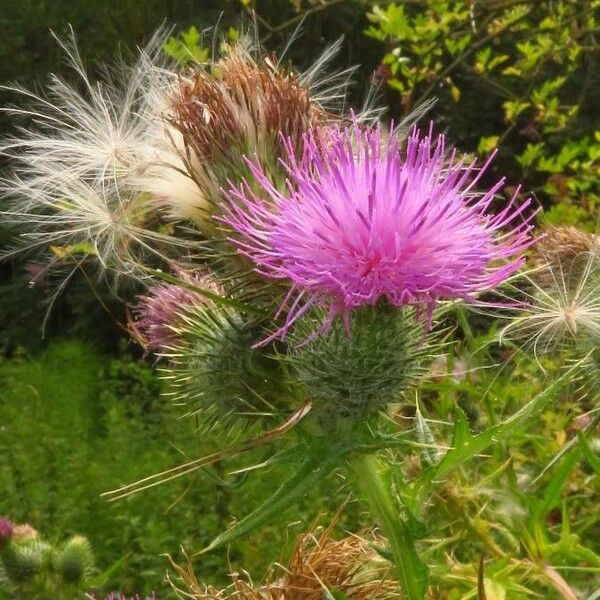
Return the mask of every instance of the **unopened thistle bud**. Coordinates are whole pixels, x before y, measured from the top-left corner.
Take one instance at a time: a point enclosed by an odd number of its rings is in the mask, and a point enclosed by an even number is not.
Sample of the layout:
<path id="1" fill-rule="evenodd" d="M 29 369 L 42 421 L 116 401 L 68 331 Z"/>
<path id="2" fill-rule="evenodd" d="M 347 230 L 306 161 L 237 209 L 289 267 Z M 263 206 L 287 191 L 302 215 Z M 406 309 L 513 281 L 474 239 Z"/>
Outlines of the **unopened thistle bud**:
<path id="1" fill-rule="evenodd" d="M 2 547 L 0 554 L 0 559 L 5 572 L 10 581 L 18 584 L 26 582 L 41 572 L 47 564 L 50 558 L 51 553 L 51 549 L 50 545 L 37 539 L 31 539 L 23 541 L 18 540 L 13 538 L 10 542 Z"/>
<path id="2" fill-rule="evenodd" d="M 65 543 L 58 555 L 56 562 L 56 568 L 63 581 L 73 584 L 77 584 L 81 582 L 84 577 L 90 573 L 94 565 L 93 553 L 89 542 L 84 536 L 74 536 Z"/>
<path id="3" fill-rule="evenodd" d="M 270 352 L 252 347 L 260 331 L 254 323 L 245 321 L 234 309 L 225 306 L 195 304 L 181 314 L 180 324 L 173 328 L 178 340 L 165 355 L 169 363 L 161 369 L 164 378 L 169 382 L 171 395 L 176 403 L 187 406 L 190 414 L 200 413 L 205 424 L 209 426 L 215 422 L 230 423 L 232 419 L 247 416 L 255 416 L 271 412 L 274 406 L 281 406 L 287 396 L 282 386 L 277 362 L 270 356 Z"/>
<path id="4" fill-rule="evenodd" d="M 431 335 L 425 340 L 424 327 L 415 320 L 414 310 L 399 311 L 383 303 L 373 306 L 365 306 L 353 311 L 345 324 L 340 320 L 335 321 L 329 330 L 318 335 L 313 334 L 319 326 L 319 320 L 324 318 L 321 310 L 300 320 L 290 334 L 289 351 L 285 361 L 292 367 L 295 381 L 304 388 L 307 397 L 313 400 L 316 410 L 358 418 L 364 417 L 399 399 L 403 391 L 414 382 L 424 364 L 435 351 L 432 342 L 435 337 Z"/>

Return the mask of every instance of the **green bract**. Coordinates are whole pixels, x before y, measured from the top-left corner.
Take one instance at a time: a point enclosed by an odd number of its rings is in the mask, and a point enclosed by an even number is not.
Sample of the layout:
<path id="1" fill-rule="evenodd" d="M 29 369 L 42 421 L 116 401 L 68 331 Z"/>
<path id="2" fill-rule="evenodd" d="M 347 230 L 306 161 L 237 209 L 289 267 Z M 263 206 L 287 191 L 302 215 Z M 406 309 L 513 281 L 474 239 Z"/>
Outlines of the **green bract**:
<path id="1" fill-rule="evenodd" d="M 426 337 L 426 323 L 417 321 L 414 311 L 409 308 L 399 310 L 382 302 L 374 306 L 361 307 L 350 314 L 347 330 L 341 317 L 335 320 L 329 331 L 309 338 L 325 319 L 322 311 L 315 311 L 300 321 L 289 337 L 289 350 L 284 360 L 291 368 L 294 382 L 304 390 L 307 398 L 311 399 L 319 410 L 329 414 L 339 414 L 359 419 L 378 410 L 384 409 L 387 404 L 399 400 L 402 394 L 415 380 L 423 366 L 436 350 L 436 342 L 430 331 Z"/>

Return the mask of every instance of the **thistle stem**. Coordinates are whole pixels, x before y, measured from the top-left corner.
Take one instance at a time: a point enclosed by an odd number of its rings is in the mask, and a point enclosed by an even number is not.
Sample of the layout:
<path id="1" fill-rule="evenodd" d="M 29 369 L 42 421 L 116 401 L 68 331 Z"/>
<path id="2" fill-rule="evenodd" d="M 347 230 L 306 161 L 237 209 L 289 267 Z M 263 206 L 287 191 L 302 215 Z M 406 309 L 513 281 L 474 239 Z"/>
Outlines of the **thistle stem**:
<path id="1" fill-rule="evenodd" d="M 386 482 L 379 463 L 373 454 L 357 453 L 350 457 L 349 462 L 355 473 L 355 484 L 368 504 L 373 515 L 378 522 L 390 545 L 404 600 L 423 600 L 427 589 L 427 567 L 419 558 L 414 545 L 414 537 L 411 533 L 409 525 L 402 517 L 396 505 L 396 500 Z"/>

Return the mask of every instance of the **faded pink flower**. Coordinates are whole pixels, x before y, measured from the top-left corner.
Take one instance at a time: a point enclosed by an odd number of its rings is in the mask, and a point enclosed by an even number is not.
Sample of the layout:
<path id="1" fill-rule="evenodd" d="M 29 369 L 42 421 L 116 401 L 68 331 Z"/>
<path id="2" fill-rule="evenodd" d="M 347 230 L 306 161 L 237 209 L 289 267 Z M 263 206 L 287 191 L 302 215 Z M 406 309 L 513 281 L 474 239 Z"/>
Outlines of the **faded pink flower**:
<path id="1" fill-rule="evenodd" d="M 178 337 L 175 327 L 182 322 L 182 315 L 187 308 L 207 302 L 207 298 L 193 289 L 173 284 L 161 284 L 151 288 L 147 295 L 141 297 L 136 312 L 135 327 L 145 340 L 148 349 L 158 352 L 164 352 L 176 344 Z M 207 276 L 191 275 L 179 269 L 177 273 L 183 283 L 218 295 L 221 291 L 214 281 Z"/>
<path id="2" fill-rule="evenodd" d="M 14 529 L 14 525 L 8 518 L 4 517 L 0 517 L 0 545 L 8 541 L 11 537 Z"/>

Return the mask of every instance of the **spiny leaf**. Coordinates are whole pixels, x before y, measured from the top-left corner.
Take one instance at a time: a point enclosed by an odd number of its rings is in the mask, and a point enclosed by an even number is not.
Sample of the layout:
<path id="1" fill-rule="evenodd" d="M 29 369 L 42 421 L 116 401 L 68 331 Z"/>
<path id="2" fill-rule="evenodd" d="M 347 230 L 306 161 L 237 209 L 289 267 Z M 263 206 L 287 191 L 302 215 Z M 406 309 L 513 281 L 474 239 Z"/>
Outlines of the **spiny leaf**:
<path id="1" fill-rule="evenodd" d="M 309 454 L 304 460 L 293 472 L 292 476 L 283 483 L 259 508 L 236 523 L 229 529 L 218 536 L 205 548 L 196 554 L 205 553 L 225 544 L 229 543 L 240 537 L 244 536 L 263 525 L 280 517 L 298 499 L 310 490 L 321 480 L 331 473 L 341 462 L 343 454 L 332 454 L 325 458 Z"/>
<path id="2" fill-rule="evenodd" d="M 452 447 L 438 464 L 427 469 L 417 478 L 411 487 L 409 502 L 415 506 L 423 506 L 422 500 L 427 497 L 434 483 L 462 464 L 479 454 L 490 445 L 512 435 L 519 428 L 528 423 L 532 416 L 540 412 L 571 379 L 573 375 L 586 359 L 584 358 L 576 363 L 552 384 L 514 414 L 502 423 L 493 426 L 475 436 L 470 433 L 466 417 L 461 409 L 457 408 L 455 426 L 452 443 Z"/>

